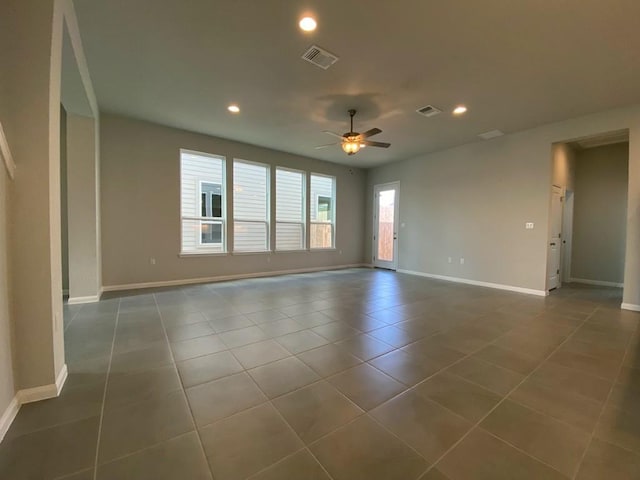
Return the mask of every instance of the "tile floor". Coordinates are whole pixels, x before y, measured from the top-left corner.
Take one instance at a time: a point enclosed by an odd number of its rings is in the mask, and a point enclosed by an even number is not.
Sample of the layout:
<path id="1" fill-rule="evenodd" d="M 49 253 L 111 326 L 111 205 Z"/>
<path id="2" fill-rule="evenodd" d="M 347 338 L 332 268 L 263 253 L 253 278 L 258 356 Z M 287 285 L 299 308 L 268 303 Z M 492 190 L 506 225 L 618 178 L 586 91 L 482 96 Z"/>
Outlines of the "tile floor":
<path id="1" fill-rule="evenodd" d="M 546 299 L 380 271 L 354 269 L 341 271 L 239 281 L 115 295 L 96 304 L 65 308 L 66 356 L 70 374 L 60 398 L 24 406 L 0 447 L 0 479 L 140 480 L 191 479 L 241 480 L 308 479 L 314 480 L 640 479 L 640 315 L 618 309 L 620 290 L 566 287 Z"/>

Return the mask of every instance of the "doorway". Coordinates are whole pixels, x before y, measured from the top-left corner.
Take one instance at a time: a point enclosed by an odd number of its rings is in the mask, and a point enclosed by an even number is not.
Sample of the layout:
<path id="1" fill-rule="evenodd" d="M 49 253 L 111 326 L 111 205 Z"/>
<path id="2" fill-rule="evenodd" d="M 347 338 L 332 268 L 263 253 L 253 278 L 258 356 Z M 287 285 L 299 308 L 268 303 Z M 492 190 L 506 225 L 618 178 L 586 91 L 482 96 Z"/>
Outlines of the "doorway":
<path id="1" fill-rule="evenodd" d="M 563 213 L 563 190 L 560 186 L 553 185 L 552 189 L 551 208 L 551 220 L 550 224 L 548 248 L 547 289 L 552 290 L 560 287 L 561 238 Z"/>
<path id="2" fill-rule="evenodd" d="M 373 219 L 374 223 L 373 240 L 373 262 L 375 267 L 396 270 L 398 262 L 398 225 L 399 199 L 400 187 L 399 182 L 393 182 L 374 186 L 374 215 Z"/>

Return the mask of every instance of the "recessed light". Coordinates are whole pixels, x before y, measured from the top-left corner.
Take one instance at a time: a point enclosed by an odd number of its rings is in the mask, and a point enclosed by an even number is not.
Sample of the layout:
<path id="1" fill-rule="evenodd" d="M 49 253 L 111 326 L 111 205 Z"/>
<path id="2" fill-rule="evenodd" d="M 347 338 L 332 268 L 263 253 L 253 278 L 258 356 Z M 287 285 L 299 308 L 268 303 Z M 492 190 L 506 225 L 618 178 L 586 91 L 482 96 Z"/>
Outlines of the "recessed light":
<path id="1" fill-rule="evenodd" d="M 463 105 L 458 105 L 460 106 L 455 107 L 453 111 L 453 114 L 456 115 L 461 115 L 467 112 L 467 107 Z"/>
<path id="2" fill-rule="evenodd" d="M 310 32 L 315 30 L 317 26 L 317 23 L 315 19 L 307 16 L 307 17 L 302 18 L 299 22 L 299 26 L 303 31 Z"/>
<path id="3" fill-rule="evenodd" d="M 236 105 L 234 104 L 227 106 L 228 111 L 232 113 L 238 113 L 240 112 L 240 108 Z"/>

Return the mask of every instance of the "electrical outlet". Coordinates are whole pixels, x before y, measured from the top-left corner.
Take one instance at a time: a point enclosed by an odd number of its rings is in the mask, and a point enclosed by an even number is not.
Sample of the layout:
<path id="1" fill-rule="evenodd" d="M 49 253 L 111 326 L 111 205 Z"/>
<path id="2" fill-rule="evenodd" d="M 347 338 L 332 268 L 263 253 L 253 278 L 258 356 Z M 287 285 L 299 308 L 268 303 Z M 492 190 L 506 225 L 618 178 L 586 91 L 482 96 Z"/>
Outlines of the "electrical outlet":
<path id="1" fill-rule="evenodd" d="M 461 265 L 465 263 L 465 261 L 464 257 L 461 257 L 460 259 L 460 263 Z"/>
<path id="2" fill-rule="evenodd" d="M 448 263 L 451 264 L 452 262 L 452 257 L 448 257 Z"/>
<path id="3" fill-rule="evenodd" d="M 156 263 L 156 259 L 154 257 L 150 257 L 149 261 L 151 265 L 155 265 Z"/>
<path id="4" fill-rule="evenodd" d="M 533 229 L 534 227 L 534 223 L 532 222 L 528 222 L 525 224 L 525 228 L 528 229 Z"/>
<path id="5" fill-rule="evenodd" d="M 342 250 L 339 250 L 339 255 L 342 255 Z"/>

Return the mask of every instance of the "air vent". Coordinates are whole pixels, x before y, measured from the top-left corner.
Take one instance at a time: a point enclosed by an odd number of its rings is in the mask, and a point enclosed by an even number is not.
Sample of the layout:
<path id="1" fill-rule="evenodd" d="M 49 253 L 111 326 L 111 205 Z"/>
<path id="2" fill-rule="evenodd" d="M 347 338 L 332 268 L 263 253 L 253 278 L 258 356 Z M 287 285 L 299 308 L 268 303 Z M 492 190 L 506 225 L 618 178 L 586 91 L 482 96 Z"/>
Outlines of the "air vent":
<path id="1" fill-rule="evenodd" d="M 498 130 L 492 130 L 478 135 L 481 139 L 487 140 L 505 135 L 502 131 Z"/>
<path id="2" fill-rule="evenodd" d="M 415 111 L 418 113 L 424 116 L 429 117 L 433 117 L 443 112 L 439 109 L 431 105 L 427 105 L 427 106 L 421 108 Z"/>
<path id="3" fill-rule="evenodd" d="M 338 57 L 323 49 L 315 45 L 313 45 L 302 55 L 302 59 L 311 63 L 325 70 L 338 61 Z"/>

